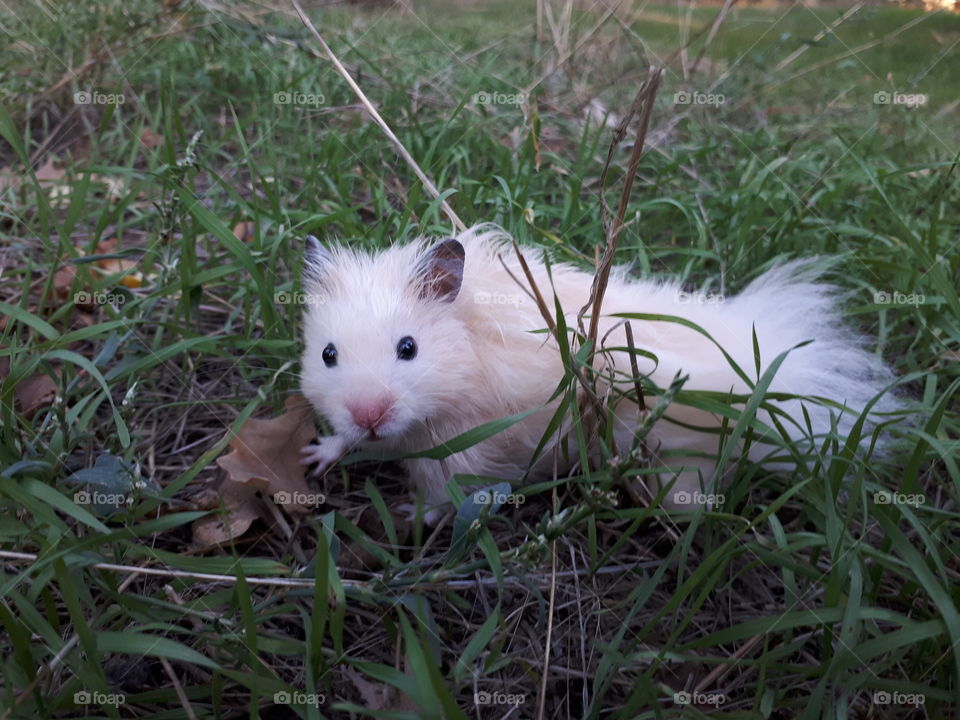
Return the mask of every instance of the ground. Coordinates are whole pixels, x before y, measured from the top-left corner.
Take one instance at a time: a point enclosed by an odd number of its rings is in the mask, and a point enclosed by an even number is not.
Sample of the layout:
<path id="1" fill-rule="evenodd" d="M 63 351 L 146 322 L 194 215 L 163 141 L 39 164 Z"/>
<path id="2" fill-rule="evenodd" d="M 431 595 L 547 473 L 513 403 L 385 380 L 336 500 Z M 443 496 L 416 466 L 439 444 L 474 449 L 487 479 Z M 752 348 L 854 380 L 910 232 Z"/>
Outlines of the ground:
<path id="1" fill-rule="evenodd" d="M 896 422 L 897 447 L 885 457 L 857 455 L 833 437 L 803 471 L 775 473 L 738 462 L 720 506 L 685 514 L 648 507 L 629 491 L 643 464 L 604 463 L 580 475 L 533 487 L 468 531 L 469 510 L 435 528 L 401 519 L 408 486 L 396 464 L 347 464 L 308 485 L 310 501 L 269 501 L 265 485 L 223 490 L 246 467 L 236 434 L 274 454 L 260 474 L 296 475 L 284 443 L 313 434 L 312 419 L 287 400 L 298 392 L 303 239 L 308 233 L 371 250 L 423 234 L 447 236 L 452 224 L 289 7 L 283 4 L 110 0 L 86 4 L 9 3 L 0 8 L 5 47 L 0 79 L 0 515 L 2 700 L 5 717 L 604 717 L 953 717 L 960 688 L 958 588 L 958 426 L 960 151 L 960 15 L 896 7 L 767 3 L 733 8 L 710 33 L 724 6 L 548 1 L 537 3 L 416 0 L 308 5 L 307 14 L 401 142 L 465 223 L 498 222 L 524 244 L 589 267 L 604 244 L 599 183 L 614 131 L 653 65 L 665 67 L 615 259 L 642 275 L 681 279 L 693 294 L 733 293 L 778 258 L 833 256 L 848 319 L 896 372 L 914 422 Z M 611 154 L 605 197 L 614 209 L 627 175 L 635 123 Z"/>

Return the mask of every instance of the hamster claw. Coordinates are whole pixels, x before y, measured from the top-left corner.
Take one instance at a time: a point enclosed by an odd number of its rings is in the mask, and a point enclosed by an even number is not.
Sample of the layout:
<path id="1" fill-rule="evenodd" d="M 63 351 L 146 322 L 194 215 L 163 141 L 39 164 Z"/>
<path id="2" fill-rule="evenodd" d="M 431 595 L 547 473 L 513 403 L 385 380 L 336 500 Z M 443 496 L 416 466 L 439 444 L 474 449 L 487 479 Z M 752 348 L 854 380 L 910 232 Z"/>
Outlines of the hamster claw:
<path id="1" fill-rule="evenodd" d="M 346 443 L 337 436 L 319 438 L 317 443 L 304 446 L 300 451 L 302 456 L 298 463 L 302 465 L 312 465 L 316 463 L 317 467 L 311 474 L 320 475 L 336 462 L 342 454 Z"/>

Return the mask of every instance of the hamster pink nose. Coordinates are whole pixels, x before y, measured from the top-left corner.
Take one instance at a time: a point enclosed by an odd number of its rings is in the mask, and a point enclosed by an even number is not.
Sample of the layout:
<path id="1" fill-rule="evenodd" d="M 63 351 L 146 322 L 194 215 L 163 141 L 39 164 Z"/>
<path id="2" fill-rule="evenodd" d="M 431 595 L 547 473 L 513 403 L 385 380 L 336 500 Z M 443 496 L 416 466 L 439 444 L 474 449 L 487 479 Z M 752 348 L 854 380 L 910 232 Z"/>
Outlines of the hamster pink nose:
<path id="1" fill-rule="evenodd" d="M 393 406 L 393 399 L 386 397 L 348 403 L 347 407 L 355 424 L 359 427 L 374 431 L 386 421 Z"/>

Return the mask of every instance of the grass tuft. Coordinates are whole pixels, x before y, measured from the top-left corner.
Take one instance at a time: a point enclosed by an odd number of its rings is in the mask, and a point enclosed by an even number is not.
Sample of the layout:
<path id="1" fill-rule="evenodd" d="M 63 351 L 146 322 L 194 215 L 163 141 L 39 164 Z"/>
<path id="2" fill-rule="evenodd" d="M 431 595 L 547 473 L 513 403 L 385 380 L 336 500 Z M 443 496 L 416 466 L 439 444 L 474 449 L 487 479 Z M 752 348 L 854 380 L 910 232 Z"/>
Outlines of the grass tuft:
<path id="1" fill-rule="evenodd" d="M 581 2 L 372 2 L 309 6 L 305 13 L 423 174 L 407 163 L 292 11 L 261 5 L 110 0 L 82 6 L 14 3 L 0 10 L 6 49 L 0 91 L 0 678 L 1 717 L 381 717 L 386 718 L 953 717 L 960 684 L 958 573 L 960 286 L 957 73 L 952 49 L 960 36 L 960 15 L 890 7 L 593 5 Z M 785 440 L 788 417 L 762 427 L 755 414 L 769 407 L 759 366 L 739 368 L 755 391 L 737 413 L 728 395 L 637 383 L 653 404 L 632 449 L 606 447 L 606 462 L 590 465 L 582 389 L 596 335 L 564 324 L 544 287 L 539 301 L 570 370 L 556 390 L 563 403 L 550 428 L 566 427 L 580 440 L 581 473 L 512 490 L 523 502 L 486 504 L 452 479 L 459 515 L 435 529 L 399 517 L 407 484 L 395 465 L 356 456 L 322 480 L 326 506 L 303 517 L 276 513 L 217 550 L 194 546 L 191 525 L 218 513 L 216 461 L 248 418 L 277 416 L 298 386 L 300 291 L 303 237 L 311 232 L 372 250 L 422 235 L 448 235 L 451 217 L 503 225 L 524 249 L 589 267 L 608 245 L 610 218 L 599 195 L 635 182 L 625 195 L 610 260 L 647 276 L 676 278 L 706 294 L 733 294 L 776 261 L 814 255 L 833 257 L 845 314 L 896 371 L 913 423 L 889 419 L 898 442 L 887 456 L 854 451 L 873 431 L 863 422 L 820 438 L 816 453 Z M 722 460 L 732 475 L 718 506 L 680 514 L 630 492 L 651 474 L 641 440 L 674 401 L 710 410 L 726 420 Z M 624 137 L 605 152 L 652 65 L 665 67 L 641 157 Z M 755 442 L 773 436 L 797 471 L 774 473 L 733 457 L 733 441 Z M 469 431 L 457 441 L 471 446 L 517 417 Z M 84 501 L 92 491 L 117 496 L 111 504 Z"/>

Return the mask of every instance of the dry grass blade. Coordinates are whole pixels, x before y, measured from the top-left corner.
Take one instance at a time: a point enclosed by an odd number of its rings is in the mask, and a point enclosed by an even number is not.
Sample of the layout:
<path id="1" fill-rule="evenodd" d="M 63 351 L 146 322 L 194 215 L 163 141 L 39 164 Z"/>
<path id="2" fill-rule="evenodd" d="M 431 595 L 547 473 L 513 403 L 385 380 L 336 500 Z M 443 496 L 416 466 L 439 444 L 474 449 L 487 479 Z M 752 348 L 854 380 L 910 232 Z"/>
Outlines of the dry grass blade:
<path id="1" fill-rule="evenodd" d="M 590 309 L 590 325 L 585 340 L 593 349 L 588 360 L 592 367 L 595 357 L 601 305 L 608 282 L 620 235 L 625 225 L 625 215 L 647 135 L 655 97 L 662 77 L 663 69 L 655 66 L 650 68 L 648 78 L 641 87 L 624 117 L 615 129 L 599 182 L 600 214 L 605 237 L 605 249 L 594 277 L 589 298 L 578 314 L 578 328 L 581 335 L 585 335 L 583 321 L 586 312 Z M 615 218 L 611 222 L 610 209 L 605 197 L 606 183 L 610 165 L 617 149 L 626 136 L 630 123 L 639 114 L 638 126 Z M 596 389 L 596 376 L 592 373 L 582 373 L 578 371 L 577 376 L 590 400 L 582 406 L 581 421 L 586 429 L 592 427 L 596 419 L 603 416 L 600 397 Z M 638 402 L 642 408 L 642 394 L 638 393 Z"/>
<path id="2" fill-rule="evenodd" d="M 591 288 L 590 298 L 578 314 L 578 325 L 583 333 L 583 318 L 587 311 L 591 310 L 590 327 L 587 337 L 587 342 L 596 343 L 600 310 L 621 231 L 624 226 L 624 217 L 646 138 L 654 102 L 663 72 L 662 68 L 652 67 L 647 80 L 638 92 L 629 110 L 615 130 L 600 178 L 600 191 L 601 217 L 605 235 L 606 246 Z M 639 112 L 640 119 L 616 216 L 611 225 L 610 212 L 604 193 L 610 164 L 618 146 L 626 136 L 629 125 Z"/>
<path id="3" fill-rule="evenodd" d="M 531 272 L 524 256 L 516 240 L 511 238 L 511 242 L 525 277 L 530 287 L 530 291 L 536 303 L 539 310 L 552 334 L 556 337 L 557 331 L 556 323 Z"/>
<path id="4" fill-rule="evenodd" d="M 396 148 L 399 153 L 434 198 L 440 198 L 440 193 L 434 184 L 426 175 L 387 124 L 316 29 L 301 7 L 297 0 L 292 0 L 292 4 L 303 23 L 319 44 L 338 72 L 343 77 L 364 106 L 366 110 Z M 466 226 L 444 199 L 440 203 L 442 209 L 456 229 L 461 232 L 466 230 Z"/>
<path id="5" fill-rule="evenodd" d="M 560 343 L 557 325 L 552 313 L 545 301 L 542 293 L 516 240 L 511 238 L 512 244 L 525 278 L 529 286 L 529 290 L 513 274 L 504 262 L 503 266 L 520 287 L 532 297 L 551 334 Z M 584 392 L 595 404 L 599 402 L 594 386 L 577 366 L 571 366 L 570 370 L 578 380 Z"/>
<path id="6" fill-rule="evenodd" d="M 547 709 L 547 686 L 550 679 L 550 663 L 555 611 L 556 607 L 557 574 L 557 541 L 553 540 L 550 547 L 551 557 L 551 580 L 549 594 L 547 620 L 547 630 L 544 642 L 544 652 L 543 669 L 539 691 L 537 719 L 543 720 Z M 556 488 L 554 488 L 554 511 L 556 511 Z"/>
<path id="7" fill-rule="evenodd" d="M 529 95 L 547 78 L 568 61 L 607 21 L 615 12 L 619 8 L 619 4 L 608 8 L 598 21 L 592 26 L 576 44 L 572 49 L 569 48 L 560 55 L 559 50 L 560 45 L 556 46 L 558 54 L 556 61 L 549 62 L 547 67 L 542 74 L 524 88 L 523 93 Z"/>
<path id="8" fill-rule="evenodd" d="M 156 568 L 103 562 L 89 564 L 91 568 L 132 574 L 132 576 L 143 575 L 167 578 L 200 580 L 211 583 L 235 584 L 238 576 L 225 574 L 184 571 L 166 567 Z M 248 577 L 244 580 L 250 585 L 259 585 L 292 588 L 303 588 L 312 589 L 316 582 L 312 579 L 305 579 L 281 577 Z M 18 562 L 36 562 L 38 554 L 9 551 L 0 551 L 0 559 Z"/>
<path id="9" fill-rule="evenodd" d="M 799 47 L 775 66 L 774 71 L 780 71 L 792 63 L 800 56 L 829 34 L 833 33 L 834 29 L 860 10 L 866 4 L 861 0 L 848 9 L 843 15 L 828 26 L 815 35 L 813 39 Z"/>
<path id="10" fill-rule="evenodd" d="M 738 0 L 725 0 L 724 4 L 711 26 L 707 37 L 704 43 L 690 67 L 690 75 L 693 75 L 707 50 L 711 45 L 721 25 L 726 18 L 730 10 Z"/>
<path id="11" fill-rule="evenodd" d="M 193 709 L 189 699 L 184 690 L 173 667 L 167 658 L 160 657 L 160 661 L 165 673 L 169 679 L 177 697 L 188 719 L 189 720 L 197 720 L 197 716 Z"/>

